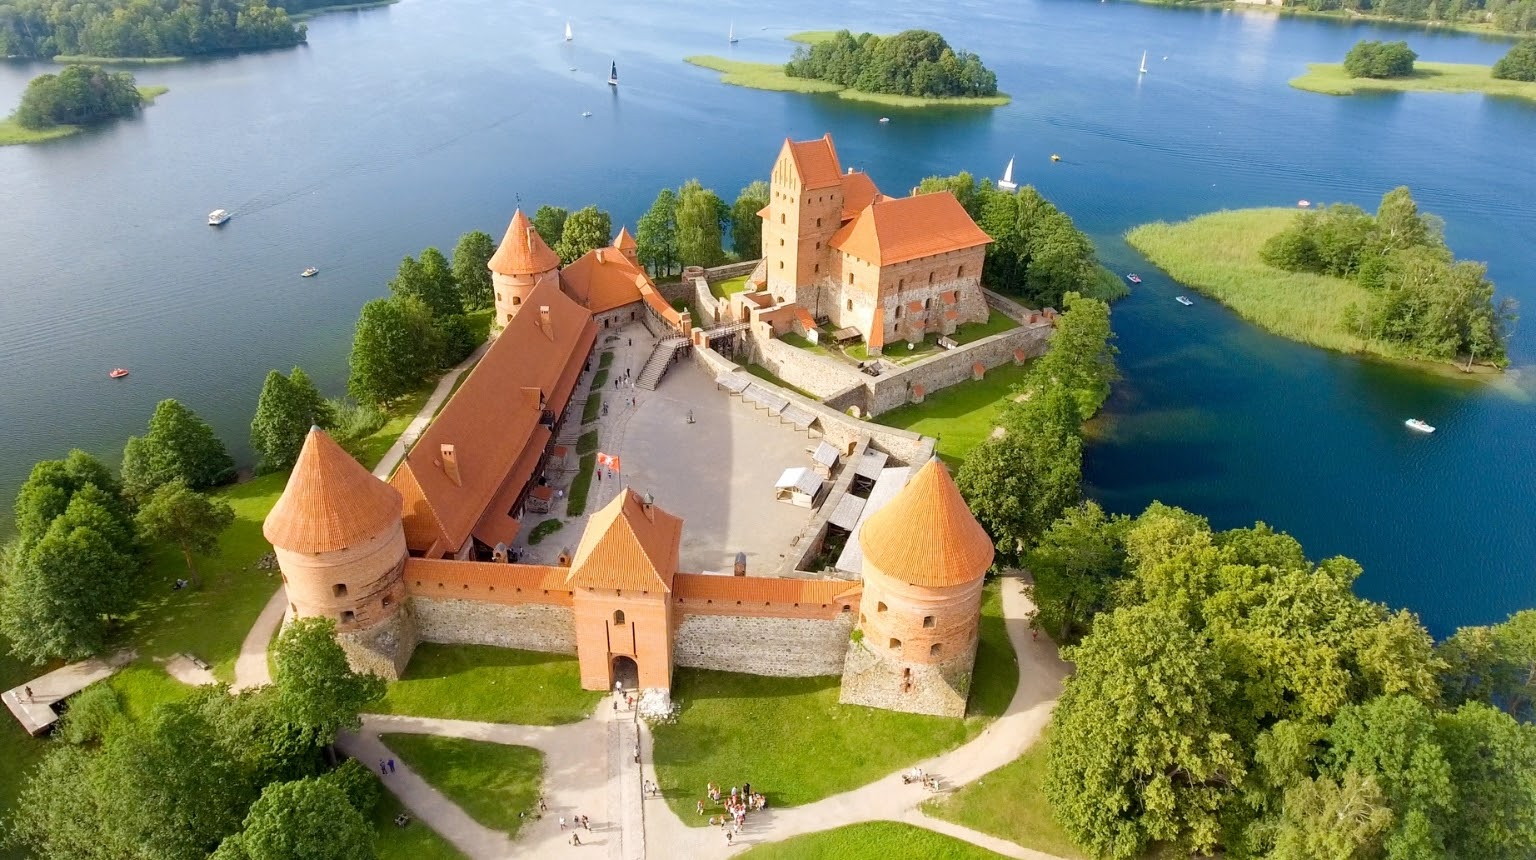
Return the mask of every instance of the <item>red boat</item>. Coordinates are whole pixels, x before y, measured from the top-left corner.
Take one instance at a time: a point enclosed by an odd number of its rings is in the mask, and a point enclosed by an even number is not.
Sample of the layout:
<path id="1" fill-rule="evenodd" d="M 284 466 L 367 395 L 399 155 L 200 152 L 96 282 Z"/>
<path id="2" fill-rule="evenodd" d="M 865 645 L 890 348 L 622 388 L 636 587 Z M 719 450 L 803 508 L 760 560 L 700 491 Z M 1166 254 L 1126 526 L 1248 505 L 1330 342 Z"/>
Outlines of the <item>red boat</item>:
<path id="1" fill-rule="evenodd" d="M 129 375 L 129 371 L 124 368 L 115 368 L 109 372 L 109 377 L 113 379 L 118 379 L 123 378 Z"/>
<path id="2" fill-rule="evenodd" d="M 1143 281 L 1139 275 L 1133 273 L 1126 276 L 1128 281 L 1134 284 L 1139 284 Z"/>

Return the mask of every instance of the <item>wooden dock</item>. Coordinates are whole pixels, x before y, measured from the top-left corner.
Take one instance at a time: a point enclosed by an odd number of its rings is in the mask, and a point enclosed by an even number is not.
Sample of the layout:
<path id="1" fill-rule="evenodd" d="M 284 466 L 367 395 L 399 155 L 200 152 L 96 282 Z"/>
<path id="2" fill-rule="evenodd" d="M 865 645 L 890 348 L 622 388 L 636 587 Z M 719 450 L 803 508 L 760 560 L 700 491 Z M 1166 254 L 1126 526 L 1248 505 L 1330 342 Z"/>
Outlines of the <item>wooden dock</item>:
<path id="1" fill-rule="evenodd" d="M 35 737 L 46 733 L 59 718 L 56 704 L 93 683 L 113 675 L 135 658 L 137 654 L 129 649 L 106 657 L 92 658 L 62 667 L 4 692 L 0 698 L 26 731 Z M 32 695 L 26 695 L 29 688 Z"/>

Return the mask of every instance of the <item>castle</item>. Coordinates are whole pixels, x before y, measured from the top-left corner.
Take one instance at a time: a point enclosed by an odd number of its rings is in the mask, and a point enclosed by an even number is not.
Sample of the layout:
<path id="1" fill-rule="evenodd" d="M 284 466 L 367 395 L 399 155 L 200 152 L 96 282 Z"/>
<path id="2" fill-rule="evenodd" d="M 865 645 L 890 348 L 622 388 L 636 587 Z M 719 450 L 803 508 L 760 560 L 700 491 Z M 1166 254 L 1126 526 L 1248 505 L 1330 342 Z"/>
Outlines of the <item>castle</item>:
<path id="1" fill-rule="evenodd" d="M 862 555 L 860 578 L 744 576 L 680 570 L 683 522 L 646 494 L 627 487 L 589 518 L 576 547 L 553 565 L 513 564 L 509 551 L 525 525 L 556 502 L 544 470 L 572 454 L 556 443 L 602 330 L 639 321 L 677 343 L 697 335 L 687 312 L 674 310 L 639 266 L 629 232 L 564 267 L 519 210 L 491 261 L 498 337 L 386 483 L 373 476 L 321 430 L 311 429 L 286 487 L 263 526 L 281 567 L 290 618 L 330 617 L 353 667 L 398 679 L 419 642 L 492 645 L 577 655 L 583 689 L 642 689 L 644 702 L 666 708 L 674 665 L 803 676 L 842 674 L 842 701 L 918 713 L 963 716 L 977 647 L 983 578 L 993 559 L 992 542 L 967 508 L 946 468 L 936 459 L 908 464 L 902 489 L 868 508 L 853 539 Z M 839 324 L 860 326 L 874 340 L 975 318 L 985 237 L 948 193 L 920 206 L 882 198 L 863 174 L 841 172 L 829 137 L 809 144 L 787 143 L 774 172 L 774 201 L 764 211 L 764 237 L 769 280 L 785 300 L 829 305 Z M 926 221 L 930 217 L 943 235 L 923 241 Z"/>

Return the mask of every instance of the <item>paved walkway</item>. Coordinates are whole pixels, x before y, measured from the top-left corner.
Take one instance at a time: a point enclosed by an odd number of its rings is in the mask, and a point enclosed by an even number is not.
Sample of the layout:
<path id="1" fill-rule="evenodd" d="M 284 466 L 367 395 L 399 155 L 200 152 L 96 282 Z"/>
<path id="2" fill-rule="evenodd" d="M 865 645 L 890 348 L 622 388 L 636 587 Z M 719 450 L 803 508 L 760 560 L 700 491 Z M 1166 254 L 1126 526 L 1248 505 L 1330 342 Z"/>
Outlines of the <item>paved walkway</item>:
<path id="1" fill-rule="evenodd" d="M 243 641 L 235 664 L 232 691 L 238 691 L 271 683 L 271 679 L 267 654 L 268 646 L 281 625 L 287 606 L 285 589 L 280 586 L 264 607 Z"/>
<path id="2" fill-rule="evenodd" d="M 61 667 L 4 692 L 0 698 L 28 733 L 33 736 L 39 736 L 58 720 L 58 714 L 51 706 L 97 681 L 110 677 L 136 658 L 136 651 L 124 650 L 105 657 L 94 657 Z"/>
<path id="3" fill-rule="evenodd" d="M 439 409 L 453 389 L 460 376 L 475 365 L 485 353 L 493 341 L 489 340 L 482 344 L 468 357 L 444 374 L 416 417 L 410 422 L 395 443 L 389 448 L 373 470 L 373 474 L 382 480 L 387 480 L 407 451 L 424 432 Z"/>

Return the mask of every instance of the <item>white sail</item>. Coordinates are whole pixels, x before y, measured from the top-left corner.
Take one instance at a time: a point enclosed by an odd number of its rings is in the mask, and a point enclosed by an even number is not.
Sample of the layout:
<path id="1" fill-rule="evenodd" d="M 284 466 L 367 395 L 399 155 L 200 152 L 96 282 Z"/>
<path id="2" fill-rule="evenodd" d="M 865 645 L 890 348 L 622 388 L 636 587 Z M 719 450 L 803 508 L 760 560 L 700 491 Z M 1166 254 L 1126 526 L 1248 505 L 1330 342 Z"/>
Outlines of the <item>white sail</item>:
<path id="1" fill-rule="evenodd" d="M 738 41 L 734 34 L 734 22 L 732 22 L 729 29 L 728 38 L 729 42 L 734 44 Z"/>
<path id="2" fill-rule="evenodd" d="M 564 39 L 566 41 L 572 41 L 573 37 L 573 31 L 569 21 L 565 24 Z"/>
<path id="3" fill-rule="evenodd" d="M 616 61 L 612 63 L 611 68 L 610 76 L 607 83 L 612 86 L 618 86 L 619 81 L 616 68 Z"/>
<path id="4" fill-rule="evenodd" d="M 1012 173 L 1014 166 L 1014 158 L 1011 157 L 1007 165 L 1002 179 L 997 182 L 997 187 L 1001 190 L 1006 190 L 1010 191 L 1017 189 L 1017 183 L 1013 181 Z"/>
<path id="5" fill-rule="evenodd" d="M 1146 58 L 1148 52 L 1144 51 L 1139 70 L 1140 74 L 1145 74 L 1149 72 L 1146 65 Z"/>

